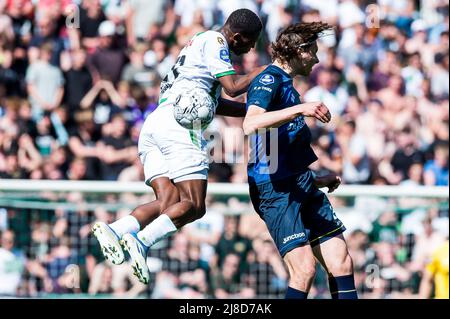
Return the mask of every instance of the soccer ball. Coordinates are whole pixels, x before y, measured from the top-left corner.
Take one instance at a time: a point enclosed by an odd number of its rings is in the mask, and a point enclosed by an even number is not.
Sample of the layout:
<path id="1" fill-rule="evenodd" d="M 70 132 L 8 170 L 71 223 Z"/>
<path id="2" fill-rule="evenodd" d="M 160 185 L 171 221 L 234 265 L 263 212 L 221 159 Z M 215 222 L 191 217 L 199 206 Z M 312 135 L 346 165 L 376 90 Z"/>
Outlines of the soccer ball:
<path id="1" fill-rule="evenodd" d="M 182 126 L 187 129 L 201 128 L 203 129 L 207 127 L 214 118 L 217 103 L 214 98 L 209 95 L 205 90 L 197 88 L 192 90 L 181 93 L 176 99 L 173 110 L 175 120 Z"/>

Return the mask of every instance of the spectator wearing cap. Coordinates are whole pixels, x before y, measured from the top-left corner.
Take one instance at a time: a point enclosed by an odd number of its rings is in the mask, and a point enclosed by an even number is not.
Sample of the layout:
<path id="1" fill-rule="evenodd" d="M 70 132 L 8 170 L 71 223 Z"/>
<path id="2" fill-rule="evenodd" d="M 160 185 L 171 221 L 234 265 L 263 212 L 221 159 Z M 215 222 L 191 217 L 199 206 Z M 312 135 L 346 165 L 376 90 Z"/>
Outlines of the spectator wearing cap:
<path id="1" fill-rule="evenodd" d="M 115 30 L 116 28 L 113 22 L 106 20 L 101 23 L 98 30 L 99 40 L 99 45 L 96 51 L 88 59 L 90 68 L 95 82 L 101 79 L 110 81 L 114 84 L 118 83 L 124 66 L 126 62 L 126 57 L 124 51 L 118 47 L 116 47 L 114 42 Z"/>

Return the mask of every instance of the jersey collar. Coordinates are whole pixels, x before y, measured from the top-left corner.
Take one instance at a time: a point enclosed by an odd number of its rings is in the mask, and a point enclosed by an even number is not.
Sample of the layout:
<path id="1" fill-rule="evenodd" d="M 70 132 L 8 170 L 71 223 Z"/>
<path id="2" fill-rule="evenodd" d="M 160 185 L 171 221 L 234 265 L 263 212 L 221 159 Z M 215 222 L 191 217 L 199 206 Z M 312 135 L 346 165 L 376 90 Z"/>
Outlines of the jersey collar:
<path id="1" fill-rule="evenodd" d="M 268 67 L 270 67 L 276 72 L 282 75 L 284 81 L 285 80 L 292 80 L 292 78 L 289 74 L 279 67 L 273 64 L 272 64 Z"/>

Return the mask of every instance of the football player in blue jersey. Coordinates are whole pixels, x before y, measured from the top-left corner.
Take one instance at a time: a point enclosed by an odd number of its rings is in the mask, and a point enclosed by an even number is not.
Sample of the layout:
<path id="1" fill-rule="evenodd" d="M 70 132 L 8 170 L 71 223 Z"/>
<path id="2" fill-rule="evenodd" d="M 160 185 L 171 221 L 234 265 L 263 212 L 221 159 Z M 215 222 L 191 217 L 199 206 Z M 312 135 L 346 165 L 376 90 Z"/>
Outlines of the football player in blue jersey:
<path id="1" fill-rule="evenodd" d="M 341 179 L 335 174 L 318 177 L 307 167 L 317 159 L 311 146 L 311 134 L 304 117 L 312 117 L 324 123 L 328 123 L 332 117 L 328 109 L 322 102 L 301 103 L 299 93 L 293 88 L 293 77 L 298 76 L 308 76 L 314 65 L 318 63 L 317 52 L 317 39 L 326 30 L 331 29 L 330 25 L 320 22 L 293 24 L 281 31 L 272 46 L 272 64 L 253 80 L 248 90 L 247 105 L 247 112 L 243 125 L 244 133 L 250 136 L 250 155 L 248 167 L 248 176 L 251 200 L 256 211 L 265 222 L 289 271 L 290 277 L 286 298 L 291 299 L 306 299 L 315 275 L 316 258 L 328 273 L 330 292 L 333 299 L 357 299 L 354 281 L 352 260 L 348 252 L 346 243 L 342 234 L 345 228 L 341 221 L 337 218 L 327 197 L 319 188 L 328 186 L 328 191 L 332 192 L 339 186 Z"/>

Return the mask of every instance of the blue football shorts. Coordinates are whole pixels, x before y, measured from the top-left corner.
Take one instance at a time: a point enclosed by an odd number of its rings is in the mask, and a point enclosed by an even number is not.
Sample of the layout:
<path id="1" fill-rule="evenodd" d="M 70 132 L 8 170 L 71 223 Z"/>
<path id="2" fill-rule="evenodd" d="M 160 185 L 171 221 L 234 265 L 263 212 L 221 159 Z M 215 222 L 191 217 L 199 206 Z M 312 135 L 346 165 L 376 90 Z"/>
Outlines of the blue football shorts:
<path id="1" fill-rule="evenodd" d="M 283 258 L 286 253 L 295 248 L 309 243 L 314 246 L 323 242 L 344 232 L 346 228 L 341 221 L 337 218 L 333 209 L 325 193 L 319 190 L 313 183 L 312 171 L 308 169 L 304 172 L 279 180 L 262 184 L 250 184 L 250 194 L 251 200 L 256 211 L 265 222 L 272 237 L 280 253 Z"/>

